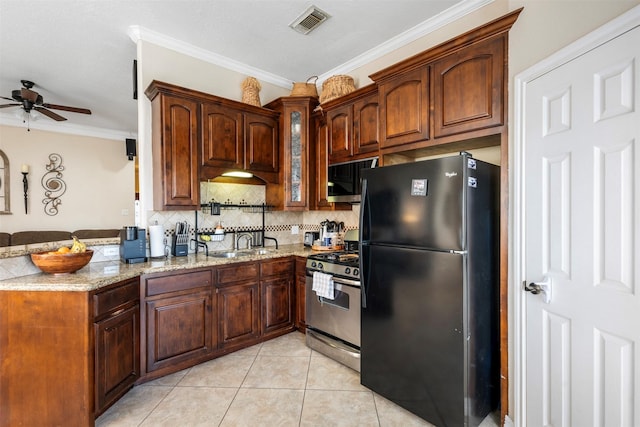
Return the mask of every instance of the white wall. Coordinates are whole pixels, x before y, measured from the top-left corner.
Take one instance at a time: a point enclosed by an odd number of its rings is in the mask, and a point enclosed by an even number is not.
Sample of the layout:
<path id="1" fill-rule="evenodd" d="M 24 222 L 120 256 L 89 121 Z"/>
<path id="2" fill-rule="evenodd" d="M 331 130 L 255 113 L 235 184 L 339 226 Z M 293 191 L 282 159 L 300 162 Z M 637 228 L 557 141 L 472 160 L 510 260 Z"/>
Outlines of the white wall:
<path id="1" fill-rule="evenodd" d="M 8 157 L 10 164 L 10 215 L 0 215 L 0 231 L 11 233 L 24 230 L 54 230 L 71 231 L 84 228 L 118 228 L 133 222 L 134 208 L 134 163 L 126 158 L 124 140 L 113 140 L 37 130 L 27 131 L 26 127 L 0 126 L 0 148 Z M 62 179 L 66 184 L 66 191 L 61 197 L 62 202 L 58 207 L 58 214 L 51 216 L 45 213 L 42 201 L 45 197 L 42 181 L 52 152 L 62 156 Z M 25 215 L 21 164 L 27 164 L 31 167 L 28 179 L 28 214 Z M 127 210 L 130 214 L 123 217 L 122 210 Z"/>

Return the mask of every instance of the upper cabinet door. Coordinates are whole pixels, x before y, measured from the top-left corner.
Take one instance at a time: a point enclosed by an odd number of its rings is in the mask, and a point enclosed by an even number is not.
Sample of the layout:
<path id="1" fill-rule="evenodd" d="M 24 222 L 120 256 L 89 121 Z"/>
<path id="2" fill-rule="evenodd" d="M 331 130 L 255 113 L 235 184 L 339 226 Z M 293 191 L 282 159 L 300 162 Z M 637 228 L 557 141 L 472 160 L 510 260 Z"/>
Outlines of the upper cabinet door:
<path id="1" fill-rule="evenodd" d="M 353 127 L 354 155 L 370 153 L 377 155 L 379 144 L 379 132 L 378 128 L 379 120 L 379 111 L 378 94 L 376 93 L 365 98 L 355 101 L 353 105 Z"/>
<path id="2" fill-rule="evenodd" d="M 278 133 L 278 123 L 275 118 L 249 113 L 245 113 L 245 133 L 246 143 L 245 168 L 252 171 L 260 171 L 273 173 L 277 173 L 279 169 L 278 148 L 279 144 Z"/>
<path id="3" fill-rule="evenodd" d="M 381 134 L 380 147 L 384 148 L 429 139 L 429 97 L 428 66 L 423 66 L 398 75 L 383 82 L 379 87 L 380 111 L 380 128 Z"/>
<path id="4" fill-rule="evenodd" d="M 235 169 L 244 169 L 243 119 L 242 112 L 232 109 L 228 107 L 209 103 L 202 104 L 202 154 L 201 161 L 203 166 L 208 166 Z"/>
<path id="5" fill-rule="evenodd" d="M 433 95 L 434 105 L 434 137 L 442 137 L 497 126 L 504 125 L 503 101 L 505 90 L 505 35 L 477 43 L 444 57 L 433 64 L 434 91 Z"/>
<path id="6" fill-rule="evenodd" d="M 351 138 L 352 114 L 352 104 L 347 105 L 327 111 L 327 121 L 329 136 L 328 146 L 329 152 L 329 163 L 337 163 L 349 160 L 353 153 Z"/>
<path id="7" fill-rule="evenodd" d="M 153 158 L 154 188 L 154 210 L 171 210 L 194 209 L 199 207 L 198 143 L 198 103 L 190 99 L 161 94 L 153 99 L 152 104 L 153 116 L 161 118 L 153 122 L 154 129 L 152 146 Z"/>

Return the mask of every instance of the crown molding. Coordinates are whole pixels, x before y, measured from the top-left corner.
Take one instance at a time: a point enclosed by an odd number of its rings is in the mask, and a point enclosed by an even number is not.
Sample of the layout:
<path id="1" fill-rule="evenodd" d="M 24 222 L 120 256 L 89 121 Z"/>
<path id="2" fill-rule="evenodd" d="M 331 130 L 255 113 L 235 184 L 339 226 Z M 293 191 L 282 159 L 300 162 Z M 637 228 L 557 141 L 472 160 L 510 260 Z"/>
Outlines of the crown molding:
<path id="1" fill-rule="evenodd" d="M 327 72 L 319 76 L 318 82 L 322 82 L 331 76 L 341 74 L 345 74 L 377 59 L 414 41 L 431 33 L 493 2 L 495 0 L 466 0 L 454 6 L 400 34 Z"/>
<path id="2" fill-rule="evenodd" d="M 68 123 L 61 123 L 53 122 L 49 123 L 43 120 L 38 120 L 29 122 L 29 129 L 75 135 L 100 138 L 112 140 L 124 140 L 127 138 L 137 138 L 137 133 L 128 132 L 117 130 L 79 125 L 75 125 Z M 27 126 L 21 119 L 17 118 L 14 114 L 0 113 L 0 125 L 24 128 L 27 133 Z"/>
<path id="3" fill-rule="evenodd" d="M 422 37 L 472 12 L 493 2 L 495 0 L 465 0 L 416 26 L 319 76 L 318 82 L 320 83 L 332 75 L 345 74 L 357 68 L 375 60 Z M 188 55 L 206 62 L 236 71 L 243 74 L 253 76 L 263 81 L 268 82 L 289 90 L 291 86 L 290 80 L 229 58 L 200 48 L 138 25 L 131 25 L 126 32 L 133 42 L 144 41 Z"/>
<path id="4" fill-rule="evenodd" d="M 262 81 L 270 83 L 283 88 L 290 89 L 291 85 L 291 81 L 282 77 L 251 66 L 224 56 L 206 50 L 146 28 L 137 25 L 133 25 L 128 28 L 127 34 L 136 44 L 140 41 L 148 42 L 198 59 L 203 61 L 229 69 L 246 75 L 255 77 Z"/>

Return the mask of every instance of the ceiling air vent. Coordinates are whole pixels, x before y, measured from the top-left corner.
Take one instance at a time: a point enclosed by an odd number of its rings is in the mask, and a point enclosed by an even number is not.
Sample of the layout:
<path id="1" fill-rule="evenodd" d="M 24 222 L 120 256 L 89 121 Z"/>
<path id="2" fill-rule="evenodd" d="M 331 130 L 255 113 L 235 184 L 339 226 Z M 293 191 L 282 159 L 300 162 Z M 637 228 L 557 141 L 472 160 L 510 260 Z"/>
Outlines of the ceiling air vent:
<path id="1" fill-rule="evenodd" d="M 316 28 L 323 22 L 331 16 L 326 13 L 315 6 L 311 6 L 302 14 L 293 21 L 293 22 L 288 25 L 295 30 L 303 34 L 307 34 Z"/>

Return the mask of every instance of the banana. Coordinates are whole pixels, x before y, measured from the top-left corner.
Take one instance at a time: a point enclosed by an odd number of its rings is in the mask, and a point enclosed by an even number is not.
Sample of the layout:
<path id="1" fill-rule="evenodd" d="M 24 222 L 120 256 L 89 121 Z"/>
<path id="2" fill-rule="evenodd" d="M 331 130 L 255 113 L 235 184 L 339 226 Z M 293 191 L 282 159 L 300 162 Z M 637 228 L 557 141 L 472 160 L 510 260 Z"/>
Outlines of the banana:
<path id="1" fill-rule="evenodd" d="M 72 253 L 78 253 L 85 252 L 86 250 L 86 246 L 87 245 L 82 242 L 80 242 L 76 236 L 72 236 L 73 240 L 73 244 L 70 251 Z"/>

